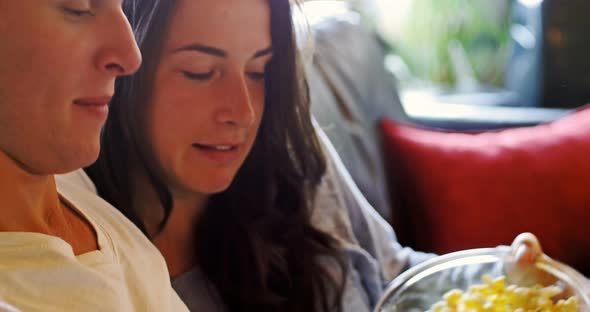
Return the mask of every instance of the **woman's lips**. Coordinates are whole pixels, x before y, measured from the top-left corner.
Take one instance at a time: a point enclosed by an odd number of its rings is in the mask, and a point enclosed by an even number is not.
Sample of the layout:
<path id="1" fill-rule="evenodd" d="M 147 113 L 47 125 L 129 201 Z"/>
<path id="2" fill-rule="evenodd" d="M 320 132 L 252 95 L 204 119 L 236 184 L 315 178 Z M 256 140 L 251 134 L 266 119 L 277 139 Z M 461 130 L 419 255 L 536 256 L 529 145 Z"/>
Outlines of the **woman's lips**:
<path id="1" fill-rule="evenodd" d="M 240 144 L 200 144 L 196 143 L 192 145 L 195 150 L 201 155 L 209 159 L 219 163 L 230 163 L 238 159 L 240 155 L 239 151 L 240 149 Z"/>

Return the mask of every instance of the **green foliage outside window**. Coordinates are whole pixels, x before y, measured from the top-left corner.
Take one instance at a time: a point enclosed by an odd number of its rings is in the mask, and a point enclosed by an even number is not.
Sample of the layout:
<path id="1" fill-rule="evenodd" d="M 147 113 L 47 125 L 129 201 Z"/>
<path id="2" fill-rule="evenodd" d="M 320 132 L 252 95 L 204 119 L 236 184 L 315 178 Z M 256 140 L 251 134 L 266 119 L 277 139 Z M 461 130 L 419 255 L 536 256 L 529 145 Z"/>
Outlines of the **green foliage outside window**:
<path id="1" fill-rule="evenodd" d="M 501 85 L 509 50 L 509 10 L 510 0 L 375 0 L 378 4 L 372 16 L 372 21 L 397 54 L 403 59 L 416 78 L 438 84 L 454 86 L 458 79 L 458 75 L 470 75 L 481 84 L 492 85 Z M 395 4 L 406 2 L 403 14 L 395 11 L 400 7 Z"/>

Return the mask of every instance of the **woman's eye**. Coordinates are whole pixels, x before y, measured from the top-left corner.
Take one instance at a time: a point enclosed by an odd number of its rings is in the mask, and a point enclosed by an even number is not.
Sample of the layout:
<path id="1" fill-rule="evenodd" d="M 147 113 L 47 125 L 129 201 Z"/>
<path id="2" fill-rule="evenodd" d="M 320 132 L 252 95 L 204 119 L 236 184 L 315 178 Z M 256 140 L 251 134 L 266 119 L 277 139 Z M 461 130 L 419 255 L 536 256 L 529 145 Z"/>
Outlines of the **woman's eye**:
<path id="1" fill-rule="evenodd" d="M 257 81 L 264 81 L 265 79 L 265 73 L 263 72 L 248 72 L 247 74 L 252 80 Z"/>
<path id="2" fill-rule="evenodd" d="M 94 14 L 92 11 L 88 10 L 81 10 L 72 8 L 64 7 L 63 9 L 66 13 L 75 17 L 90 16 L 94 16 Z"/>
<path id="3" fill-rule="evenodd" d="M 214 77 L 214 72 L 212 69 L 211 71 L 203 73 L 198 73 L 187 71 L 181 71 L 183 75 L 187 78 L 191 80 L 204 81 L 209 80 Z"/>

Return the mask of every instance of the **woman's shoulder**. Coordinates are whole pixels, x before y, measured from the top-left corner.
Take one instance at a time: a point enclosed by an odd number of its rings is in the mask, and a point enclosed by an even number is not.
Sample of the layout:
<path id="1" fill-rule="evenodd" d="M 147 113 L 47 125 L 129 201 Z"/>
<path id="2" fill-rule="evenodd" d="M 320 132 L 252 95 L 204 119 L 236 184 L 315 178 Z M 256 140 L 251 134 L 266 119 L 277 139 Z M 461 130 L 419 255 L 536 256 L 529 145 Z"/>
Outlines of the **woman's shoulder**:
<path id="1" fill-rule="evenodd" d="M 172 281 L 172 285 L 179 296 L 191 311 L 197 311 L 222 312 L 227 311 L 214 285 L 209 282 L 197 266 L 190 271 L 183 274 Z"/>

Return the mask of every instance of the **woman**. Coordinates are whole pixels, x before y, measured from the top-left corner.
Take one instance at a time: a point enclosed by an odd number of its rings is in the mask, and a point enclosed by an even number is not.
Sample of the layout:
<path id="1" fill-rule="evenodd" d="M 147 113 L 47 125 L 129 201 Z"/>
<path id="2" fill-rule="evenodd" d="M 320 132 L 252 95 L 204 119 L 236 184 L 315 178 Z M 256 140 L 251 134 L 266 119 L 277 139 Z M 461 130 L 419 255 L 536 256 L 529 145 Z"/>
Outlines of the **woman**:
<path id="1" fill-rule="evenodd" d="M 300 81 L 288 0 L 178 0 L 162 2 L 156 10 L 153 24 L 144 23 L 145 9 L 140 5 L 128 8 L 145 64 L 134 77 L 121 79 L 103 135 L 103 148 L 98 162 L 87 170 L 101 196 L 118 208 L 149 236 L 166 258 L 175 288 L 191 310 L 220 311 L 369 311 L 382 291 L 384 283 L 407 266 L 422 260 L 424 256 L 402 248 L 392 240 L 393 232 L 371 209 L 350 181 L 337 158 L 327 164 L 311 122 L 304 81 Z M 327 144 L 325 152 L 335 154 Z"/>
<path id="2" fill-rule="evenodd" d="M 150 237 L 166 258 L 172 278 L 181 281 L 199 272 L 214 288 L 224 306 L 233 311 L 291 311 L 332 310 L 340 304 L 346 266 L 334 239 L 311 226 L 310 206 L 317 186 L 325 170 L 325 161 L 310 121 L 303 82 L 299 81 L 288 0 L 179 0 L 162 2 L 156 12 L 154 24 L 141 24 L 142 5 L 134 7 L 135 12 L 128 12 L 136 31 L 145 62 L 138 75 L 120 80 L 119 92 L 111 104 L 111 115 L 103 133 L 103 148 L 99 161 L 88 171 L 96 184 L 99 194 L 123 212 Z M 189 292 L 199 291 L 195 285 L 189 285 Z M 194 308 L 205 309 L 201 300 Z"/>

